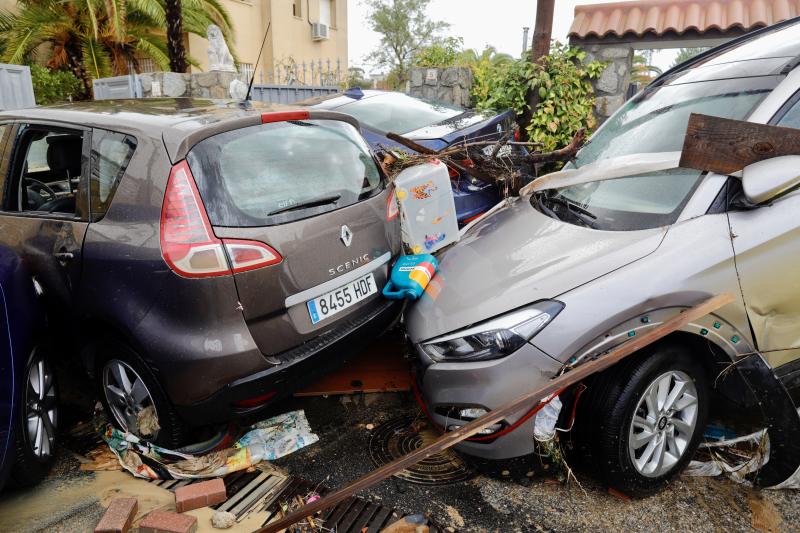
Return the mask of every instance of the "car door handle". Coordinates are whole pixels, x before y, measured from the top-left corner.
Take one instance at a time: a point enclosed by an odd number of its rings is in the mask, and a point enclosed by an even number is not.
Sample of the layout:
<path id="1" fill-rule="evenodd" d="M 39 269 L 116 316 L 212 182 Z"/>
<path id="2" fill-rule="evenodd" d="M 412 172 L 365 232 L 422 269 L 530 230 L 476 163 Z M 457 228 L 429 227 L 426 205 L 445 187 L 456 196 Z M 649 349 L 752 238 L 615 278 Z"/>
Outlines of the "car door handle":
<path id="1" fill-rule="evenodd" d="M 58 252 L 53 255 L 59 260 L 59 261 L 64 262 L 70 261 L 74 259 L 74 254 L 71 252 Z"/>

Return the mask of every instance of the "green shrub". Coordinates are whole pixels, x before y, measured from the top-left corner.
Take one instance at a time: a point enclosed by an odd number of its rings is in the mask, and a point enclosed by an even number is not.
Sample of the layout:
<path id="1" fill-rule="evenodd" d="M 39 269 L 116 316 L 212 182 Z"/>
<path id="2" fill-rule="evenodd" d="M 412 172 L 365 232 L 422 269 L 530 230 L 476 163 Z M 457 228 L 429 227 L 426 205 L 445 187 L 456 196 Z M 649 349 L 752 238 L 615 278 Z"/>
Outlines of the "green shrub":
<path id="1" fill-rule="evenodd" d="M 463 45 L 463 39 L 459 37 L 447 37 L 420 49 L 414 56 L 414 67 L 445 68 L 455 66 L 461 58 Z"/>
<path id="2" fill-rule="evenodd" d="M 532 63 L 526 59 L 496 63 L 482 62 L 472 65 L 474 81 L 472 95 L 479 110 L 495 110 L 514 109 L 519 117 L 529 108 L 526 97 L 529 88 L 538 91 L 539 102 L 527 131 L 529 141 L 542 143 L 542 150 L 548 151 L 561 147 L 568 143 L 579 128 L 584 127 L 591 131 L 596 125 L 593 109 L 595 101 L 594 93 L 590 80 L 598 78 L 606 67 L 605 63 L 597 61 L 585 63 L 586 53 L 578 48 L 555 43 L 550 55 L 542 59 L 540 63 Z"/>
<path id="3" fill-rule="evenodd" d="M 58 102 L 66 101 L 71 98 L 79 95 L 82 87 L 81 81 L 70 72 L 62 70 L 51 70 L 38 65 L 31 65 L 31 73 L 35 97 L 37 105 L 45 105 Z"/>

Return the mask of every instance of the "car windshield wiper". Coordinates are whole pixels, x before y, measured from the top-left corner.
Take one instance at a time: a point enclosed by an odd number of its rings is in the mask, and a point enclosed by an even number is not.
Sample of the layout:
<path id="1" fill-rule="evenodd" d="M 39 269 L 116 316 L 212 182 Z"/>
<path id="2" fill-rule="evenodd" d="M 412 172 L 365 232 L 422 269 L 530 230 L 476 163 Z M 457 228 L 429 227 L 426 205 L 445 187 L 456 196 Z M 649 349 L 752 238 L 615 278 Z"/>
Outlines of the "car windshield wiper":
<path id="1" fill-rule="evenodd" d="M 282 208 L 269 212 L 267 216 L 269 216 L 307 208 L 323 206 L 336 203 L 341 198 L 341 194 L 337 194 L 310 200 Z"/>
<path id="2" fill-rule="evenodd" d="M 598 218 L 592 212 L 584 208 L 578 203 L 563 197 L 548 196 L 544 191 L 537 194 L 537 201 L 544 212 L 552 217 L 560 220 L 555 211 L 546 206 L 547 203 L 552 203 L 564 206 L 575 219 L 585 226 L 591 228 L 596 227 L 593 222 Z"/>

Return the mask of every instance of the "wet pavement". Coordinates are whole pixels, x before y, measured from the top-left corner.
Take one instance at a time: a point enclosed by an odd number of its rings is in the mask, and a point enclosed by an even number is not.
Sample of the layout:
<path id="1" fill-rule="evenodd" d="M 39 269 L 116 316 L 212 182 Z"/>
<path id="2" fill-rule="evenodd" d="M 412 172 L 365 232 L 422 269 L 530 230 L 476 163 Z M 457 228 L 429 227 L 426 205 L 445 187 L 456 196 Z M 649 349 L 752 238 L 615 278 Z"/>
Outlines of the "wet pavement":
<path id="1" fill-rule="evenodd" d="M 554 469 L 535 456 L 516 461 L 471 465 L 478 472 L 470 479 L 446 485 L 419 485 L 396 479 L 387 480 L 359 495 L 407 513 L 427 513 L 444 528 L 463 531 L 585 531 L 606 533 L 610 531 L 652 532 L 669 531 L 791 531 L 800 525 L 800 491 L 754 491 L 724 479 L 682 477 L 655 496 L 639 500 L 626 501 L 613 496 L 589 476 L 577 470 L 577 482 L 561 483 L 552 474 Z M 326 397 L 294 398 L 280 405 L 282 412 L 302 407 L 321 441 L 274 463 L 292 474 L 334 489 L 374 469 L 369 452 L 370 437 L 379 425 L 400 416 L 417 417 L 418 411 L 411 395 L 402 393 Z M 0 494 L 0 531 L 91 531 L 111 498 L 131 494 L 139 498 L 141 511 L 171 507 L 172 494 L 123 472 L 81 472 L 73 455 L 63 450 L 52 474 L 38 487 L 24 491 L 6 491 Z M 201 531 L 211 531 L 208 512 L 196 511 Z M 252 526 L 242 522 L 235 531 L 250 531 Z"/>

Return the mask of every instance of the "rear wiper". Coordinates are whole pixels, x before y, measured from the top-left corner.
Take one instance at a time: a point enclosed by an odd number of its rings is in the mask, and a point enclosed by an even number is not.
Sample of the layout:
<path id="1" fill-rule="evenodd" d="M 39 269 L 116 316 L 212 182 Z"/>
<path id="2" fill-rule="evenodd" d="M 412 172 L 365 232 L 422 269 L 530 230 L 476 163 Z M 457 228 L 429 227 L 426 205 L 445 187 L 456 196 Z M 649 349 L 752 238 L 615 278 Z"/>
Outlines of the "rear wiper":
<path id="1" fill-rule="evenodd" d="M 310 200 L 297 204 L 278 209 L 268 213 L 267 216 L 270 216 L 287 212 L 313 207 L 324 206 L 330 204 L 334 204 L 341 198 L 341 194 L 337 194 Z"/>

